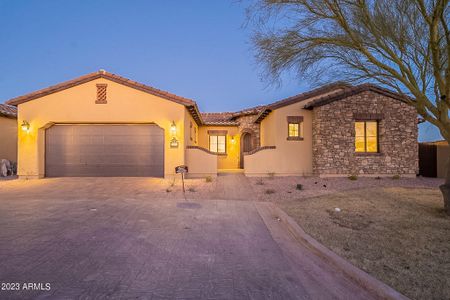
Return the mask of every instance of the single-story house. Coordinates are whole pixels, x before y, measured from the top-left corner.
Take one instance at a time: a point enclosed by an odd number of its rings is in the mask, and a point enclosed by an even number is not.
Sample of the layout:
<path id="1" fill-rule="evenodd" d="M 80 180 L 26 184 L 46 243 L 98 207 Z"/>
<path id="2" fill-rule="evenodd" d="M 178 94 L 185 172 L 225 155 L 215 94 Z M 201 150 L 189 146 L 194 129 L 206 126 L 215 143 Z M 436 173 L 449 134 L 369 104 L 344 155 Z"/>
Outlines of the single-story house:
<path id="1" fill-rule="evenodd" d="M 4 104 L 0 104 L 0 159 L 6 159 L 13 162 L 17 162 L 17 112 L 16 107 Z"/>
<path id="2" fill-rule="evenodd" d="M 101 70 L 93 73 L 9 100 L 8 104 L 18 107 L 18 176 L 28 178 L 70 176 L 145 176 L 172 177 L 177 165 L 188 165 L 190 176 L 213 176 L 224 170 L 239 170 L 249 176 L 279 175 L 358 176 L 379 176 L 388 175 L 415 176 L 418 170 L 417 113 L 399 94 L 371 84 L 351 85 L 339 82 L 269 104 L 235 112 L 219 113 L 201 113 L 194 101 Z"/>

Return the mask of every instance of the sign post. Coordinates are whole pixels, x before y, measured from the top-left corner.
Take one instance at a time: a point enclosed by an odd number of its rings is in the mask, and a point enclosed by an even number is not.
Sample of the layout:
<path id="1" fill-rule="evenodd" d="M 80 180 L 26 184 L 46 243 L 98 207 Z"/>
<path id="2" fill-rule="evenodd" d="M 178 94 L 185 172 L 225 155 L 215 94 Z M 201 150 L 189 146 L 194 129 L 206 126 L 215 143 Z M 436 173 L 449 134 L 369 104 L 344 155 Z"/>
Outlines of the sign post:
<path id="1" fill-rule="evenodd" d="M 188 173 L 188 166 L 186 165 L 175 166 L 175 173 L 180 173 L 182 177 L 182 182 L 183 194 L 185 197 L 185 191 L 184 178 L 184 174 L 187 173 Z M 186 200 L 186 197 L 185 198 Z"/>

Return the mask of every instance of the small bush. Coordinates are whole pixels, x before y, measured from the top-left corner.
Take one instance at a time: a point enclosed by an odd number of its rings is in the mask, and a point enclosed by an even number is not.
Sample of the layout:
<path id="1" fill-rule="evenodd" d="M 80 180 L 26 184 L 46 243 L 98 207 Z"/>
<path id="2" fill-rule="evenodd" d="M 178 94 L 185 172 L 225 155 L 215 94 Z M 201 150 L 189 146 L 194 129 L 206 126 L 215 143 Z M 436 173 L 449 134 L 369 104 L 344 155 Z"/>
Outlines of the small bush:
<path id="1" fill-rule="evenodd" d="M 393 181 L 394 180 L 396 180 L 400 179 L 400 175 L 397 174 L 397 175 L 392 176 Z"/>
<path id="2" fill-rule="evenodd" d="M 190 192 L 196 192 L 196 189 L 192 187 L 189 187 L 188 190 Z"/>
<path id="3" fill-rule="evenodd" d="M 264 183 L 262 179 L 258 179 L 256 182 L 256 185 L 264 185 Z"/>
<path id="4" fill-rule="evenodd" d="M 347 179 L 354 181 L 358 179 L 359 178 L 355 175 L 351 175 L 347 177 L 349 178 Z"/>
<path id="5" fill-rule="evenodd" d="M 375 177 L 376 180 L 380 180 L 383 179 L 379 176 Z"/>
<path id="6" fill-rule="evenodd" d="M 212 177 L 211 176 L 207 176 L 205 179 L 205 182 L 209 183 L 212 182 Z"/>
<path id="7" fill-rule="evenodd" d="M 271 189 L 266 189 L 265 192 L 265 194 L 274 194 L 275 192 L 275 190 Z"/>
<path id="8" fill-rule="evenodd" d="M 297 184 L 296 187 L 297 190 L 303 190 L 303 185 L 301 184 Z"/>
<path id="9" fill-rule="evenodd" d="M 275 175 L 275 172 L 268 172 L 267 174 L 270 179 L 274 179 Z"/>
<path id="10" fill-rule="evenodd" d="M 170 193 L 172 190 L 169 188 L 167 188 L 166 191 L 168 193 Z"/>

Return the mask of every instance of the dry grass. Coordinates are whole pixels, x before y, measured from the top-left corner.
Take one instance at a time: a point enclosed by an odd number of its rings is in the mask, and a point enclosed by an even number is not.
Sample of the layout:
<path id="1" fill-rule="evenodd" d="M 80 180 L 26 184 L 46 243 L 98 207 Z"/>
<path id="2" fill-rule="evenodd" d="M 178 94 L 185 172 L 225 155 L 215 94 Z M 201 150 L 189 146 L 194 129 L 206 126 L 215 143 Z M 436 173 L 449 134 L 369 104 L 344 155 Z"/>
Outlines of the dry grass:
<path id="1" fill-rule="evenodd" d="M 441 195 L 438 189 L 416 189 L 396 187 L 381 188 L 342 192 L 313 198 L 293 200 L 280 203 L 281 207 L 297 221 L 308 233 L 335 252 L 344 257 L 357 266 L 413 299 L 450 299 L 450 218 L 444 214 Z M 340 208 L 340 213 L 334 210 Z"/>

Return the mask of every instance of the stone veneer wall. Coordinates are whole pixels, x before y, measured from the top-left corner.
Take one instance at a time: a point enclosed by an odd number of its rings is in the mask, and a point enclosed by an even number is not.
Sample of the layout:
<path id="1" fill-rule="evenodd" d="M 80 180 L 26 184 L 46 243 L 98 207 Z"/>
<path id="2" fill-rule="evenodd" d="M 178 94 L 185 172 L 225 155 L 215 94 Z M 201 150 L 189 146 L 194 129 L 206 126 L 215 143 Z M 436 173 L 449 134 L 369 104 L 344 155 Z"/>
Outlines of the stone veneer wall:
<path id="1" fill-rule="evenodd" d="M 239 128 L 239 133 L 241 133 L 247 129 L 251 129 L 253 136 L 253 147 L 254 149 L 259 147 L 260 145 L 260 124 L 258 124 L 254 123 L 254 122 L 256 115 L 246 115 L 248 116 L 243 116 L 236 119 L 240 123 Z"/>
<path id="2" fill-rule="evenodd" d="M 313 169 L 316 175 L 366 175 L 373 174 L 388 175 L 416 174 L 418 170 L 418 144 L 417 113 L 415 108 L 397 100 L 373 92 L 367 91 L 313 109 Z M 354 138 L 355 134 L 354 119 L 354 114 L 381 114 L 382 118 L 379 122 L 379 154 L 356 154 L 354 150 Z"/>

